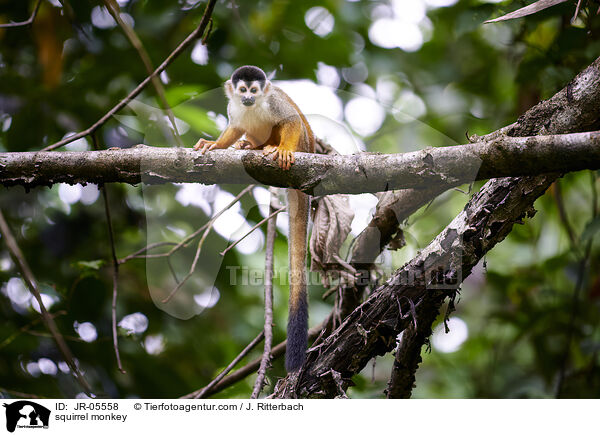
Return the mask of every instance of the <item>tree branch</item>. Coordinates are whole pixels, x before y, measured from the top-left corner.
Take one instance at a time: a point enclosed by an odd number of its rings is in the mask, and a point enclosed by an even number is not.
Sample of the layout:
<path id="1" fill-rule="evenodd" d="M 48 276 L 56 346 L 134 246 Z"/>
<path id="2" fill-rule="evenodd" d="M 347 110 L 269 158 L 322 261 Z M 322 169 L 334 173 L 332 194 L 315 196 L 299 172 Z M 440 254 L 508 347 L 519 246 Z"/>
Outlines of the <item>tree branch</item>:
<path id="1" fill-rule="evenodd" d="M 199 391 L 204 390 L 201 397 L 205 398 L 219 392 L 256 372 L 259 368 L 263 358 L 261 357 L 247 364 L 229 375 L 226 376 L 215 383 L 211 382 L 212 386 L 210 384 L 202 389 L 193 392 L 179 398 L 195 398 Z M 287 339 L 272 348 L 270 355 L 270 360 L 272 361 L 284 355 L 287 347 Z M 322 331 L 326 329 L 331 319 L 330 315 L 324 322 L 310 329 L 308 333 L 310 340 L 317 338 Z M 263 336 L 262 331 L 256 339 Z"/>
<path id="2" fill-rule="evenodd" d="M 423 277 L 427 277 L 425 267 L 429 258 L 434 262 L 442 259 L 448 252 L 448 240 L 431 249 L 438 242 L 454 232 L 453 224 L 462 217 L 474 219 L 473 227 L 463 234 L 462 253 L 458 258 L 462 265 L 461 276 L 457 281 L 454 292 L 481 256 L 496 243 L 503 239 L 512 226 L 509 216 L 516 216 L 515 222 L 523 215 L 531 214 L 533 201 L 558 177 L 557 173 L 535 177 L 502 179 L 489 181 L 469 203 L 463 212 L 418 256 L 403 268 L 396 272 L 395 277 L 379 289 L 363 304 L 356 309 L 346 320 L 324 343 L 312 349 L 320 352 L 315 361 L 308 360 L 303 370 L 311 375 L 320 369 L 321 373 L 311 378 L 321 383 L 321 394 L 330 397 L 339 394 L 340 373 L 352 376 L 372 357 L 390 350 L 397 334 L 408 326 L 400 304 L 400 298 L 413 301 L 418 319 L 427 319 L 428 314 L 437 313 L 445 297 L 455 292 L 440 293 L 423 291 Z M 600 121 L 600 57 L 550 99 L 542 102 L 526 112 L 513 124 L 476 140 L 494 140 L 508 135 L 525 136 L 534 134 L 563 133 L 598 128 Z M 397 311 L 388 319 L 381 320 L 364 312 L 372 304 L 377 304 L 376 298 L 382 292 L 389 294 L 396 278 L 404 273 L 417 278 L 396 292 Z M 367 355 L 355 356 L 356 350 L 362 351 L 362 338 L 368 343 L 369 333 L 361 319 L 372 321 L 378 328 L 396 324 L 396 330 L 389 336 L 380 335 L 387 349 L 367 348 Z M 348 346 L 352 356 L 338 366 L 334 363 L 336 343 L 341 347 Z M 346 337 L 340 338 L 340 331 L 346 332 L 350 329 L 358 331 L 354 344 Z M 314 394 L 317 390 L 305 389 L 306 377 L 303 377 L 299 390 L 303 396 Z M 275 391 L 280 398 L 287 391 L 286 384 L 291 381 L 286 378 Z M 473 204 L 482 194 L 488 196 L 490 201 L 472 209 Z M 492 221 L 482 213 L 499 213 L 498 218 L 507 219 L 504 223 Z M 408 352 L 420 352 L 419 340 L 415 340 Z M 393 213 L 399 204 L 392 204 L 382 210 Z M 406 199 L 415 200 L 412 190 L 406 190 Z M 416 302 L 409 297 L 416 292 L 422 298 Z M 373 239 L 372 234 L 364 240 L 372 245 Z M 333 343 L 329 351 L 322 348 L 329 343 Z M 452 277 L 452 263 L 446 269 Z M 417 275 L 410 275 L 411 270 L 416 267 Z M 416 370 L 416 364 L 410 364 L 409 370 Z M 445 270 L 443 262 L 437 269 Z M 437 274 L 435 266 L 429 273 Z M 509 209 L 504 214 L 502 210 L 508 205 Z M 410 210 L 410 203 L 405 208 Z M 319 365 L 325 360 L 326 364 Z"/>
<path id="3" fill-rule="evenodd" d="M 390 352 L 396 343 L 396 336 L 414 320 L 409 316 L 404 316 L 414 307 L 417 321 L 428 313 L 437 311 L 446 297 L 455 294 L 462 282 L 485 253 L 506 237 L 515 222 L 519 222 L 531 208 L 532 204 L 546 189 L 554 179 L 553 175 L 543 176 L 545 183 L 539 183 L 539 177 L 499 179 L 488 182 L 471 200 L 460 214 L 417 256 L 398 271 L 345 319 L 342 325 L 319 345 L 310 349 L 295 390 L 302 397 L 336 397 L 339 393 L 339 375 L 344 389 L 349 385 L 349 378 L 360 371 L 372 357 Z M 286 377 L 276 388 L 276 397 L 285 397 L 285 392 L 290 390 L 287 383 L 292 381 Z"/>
<path id="4" fill-rule="evenodd" d="M 141 145 L 126 150 L 114 150 L 52 153 L 46 152 L 0 153 L 0 183 L 6 186 L 19 185 L 29 187 L 59 183 L 97 183 L 117 182 L 157 184 L 169 182 L 198 182 L 206 184 L 225 183 L 245 184 L 258 182 L 279 187 L 292 187 L 314 195 L 374 192 L 408 188 L 423 189 L 442 185 L 448 188 L 476 180 L 512 176 L 524 176 L 600 168 L 600 132 L 586 132 L 560 135 L 521 137 L 502 136 L 472 144 L 427 149 L 415 152 L 387 155 L 364 153 L 347 156 L 298 153 L 295 163 L 289 171 L 282 171 L 275 162 L 258 151 L 232 150 L 213 151 L 203 155 L 190 149 L 149 147 Z"/>
<path id="5" fill-rule="evenodd" d="M 272 329 L 273 323 L 273 277 L 274 255 L 274 246 L 276 235 L 276 218 L 274 213 L 279 205 L 275 188 L 270 188 L 270 193 L 271 197 L 269 209 L 271 213 L 268 219 L 265 252 L 265 288 L 264 292 L 265 302 L 265 317 L 264 328 L 265 344 L 263 350 L 263 354 L 251 398 L 256 399 L 258 398 L 263 387 L 266 373 L 271 361 L 271 355 L 273 335 Z M 281 210 L 282 206 L 277 209 Z"/>
<path id="6" fill-rule="evenodd" d="M 91 387 L 80 371 L 75 362 L 73 355 L 65 341 L 56 324 L 52 315 L 47 311 L 41 297 L 36 280 L 5 219 L 1 209 L 0 212 L 0 233 L 15 263 L 20 269 L 23 279 L 39 306 L 42 319 L 57 344 L 58 348 L 70 369 L 74 377 L 88 396 L 92 397 Z"/>
<path id="7" fill-rule="evenodd" d="M 31 25 L 35 19 L 41 4 L 41 0 L 37 0 L 32 13 L 30 17 L 26 20 L 21 22 L 16 22 L 4 23 L 0 24 L 0 28 L 19 27 Z"/>
<path id="8" fill-rule="evenodd" d="M 122 18 L 120 14 L 120 7 L 116 0 L 103 0 L 108 11 L 121 28 L 138 54 L 147 72 L 151 77 L 152 84 L 159 98 L 161 108 L 166 112 L 171 124 L 172 131 L 169 131 L 167 137 L 173 136 L 178 146 L 183 146 L 183 142 L 178 131 L 174 115 L 172 109 L 169 104 L 166 97 L 164 88 L 159 78 L 153 74 L 154 68 L 148 54 L 139 37 L 132 27 L 126 22 Z"/>

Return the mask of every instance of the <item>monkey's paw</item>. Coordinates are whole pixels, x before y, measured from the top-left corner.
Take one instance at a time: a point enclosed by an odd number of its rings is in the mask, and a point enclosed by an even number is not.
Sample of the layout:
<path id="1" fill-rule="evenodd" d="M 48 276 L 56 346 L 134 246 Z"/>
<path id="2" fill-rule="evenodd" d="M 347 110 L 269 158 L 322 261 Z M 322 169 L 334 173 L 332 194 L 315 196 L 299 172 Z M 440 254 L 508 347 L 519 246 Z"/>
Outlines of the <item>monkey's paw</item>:
<path id="1" fill-rule="evenodd" d="M 235 144 L 235 148 L 238 149 L 253 149 L 253 146 L 251 142 L 247 140 L 238 140 Z"/>
<path id="2" fill-rule="evenodd" d="M 265 145 L 263 148 L 263 153 L 266 157 L 267 156 L 278 151 L 278 147 L 273 145 Z M 276 158 L 277 157 L 273 158 L 276 159 Z"/>
<path id="3" fill-rule="evenodd" d="M 268 145 L 262 150 L 265 155 L 272 155 L 273 160 L 277 160 L 279 167 L 284 170 L 289 170 L 294 162 L 294 157 L 293 152 L 276 146 Z"/>
<path id="4" fill-rule="evenodd" d="M 216 141 L 211 141 L 201 138 L 200 138 L 193 148 L 196 151 L 200 151 L 203 155 L 207 150 L 211 150 L 214 149 L 216 145 Z"/>

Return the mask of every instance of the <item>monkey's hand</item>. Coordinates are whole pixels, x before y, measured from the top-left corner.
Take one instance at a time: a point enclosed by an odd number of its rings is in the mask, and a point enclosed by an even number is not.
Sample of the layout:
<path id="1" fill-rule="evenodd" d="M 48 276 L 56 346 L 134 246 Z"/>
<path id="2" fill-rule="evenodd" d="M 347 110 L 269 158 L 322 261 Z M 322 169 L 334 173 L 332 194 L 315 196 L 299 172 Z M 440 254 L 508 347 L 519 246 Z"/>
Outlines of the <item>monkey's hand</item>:
<path id="1" fill-rule="evenodd" d="M 272 154 L 272 159 L 277 161 L 281 169 L 285 170 L 289 170 L 294 162 L 294 156 L 292 151 L 283 148 L 279 146 L 268 145 L 263 148 L 263 154 L 268 156 Z"/>
<path id="2" fill-rule="evenodd" d="M 204 152 L 210 149 L 212 149 L 212 146 L 216 144 L 216 141 L 211 141 L 201 138 L 200 138 L 193 148 L 196 151 L 201 151 L 204 155 Z"/>
<path id="3" fill-rule="evenodd" d="M 212 141 L 201 138 L 198 141 L 194 146 L 193 148 L 195 151 L 199 151 L 203 154 L 207 151 L 215 149 L 225 148 L 219 144 L 218 141 Z"/>

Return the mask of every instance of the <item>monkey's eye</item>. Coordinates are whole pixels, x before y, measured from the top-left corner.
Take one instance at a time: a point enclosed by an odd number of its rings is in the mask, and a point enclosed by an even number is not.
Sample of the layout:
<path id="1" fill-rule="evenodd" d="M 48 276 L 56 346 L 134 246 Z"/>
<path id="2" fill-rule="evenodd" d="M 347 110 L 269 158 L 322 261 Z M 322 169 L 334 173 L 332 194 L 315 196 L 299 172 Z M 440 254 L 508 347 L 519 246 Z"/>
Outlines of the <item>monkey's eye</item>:
<path id="1" fill-rule="evenodd" d="M 257 88 L 251 88 L 251 93 L 255 94 L 257 92 Z"/>
<path id="2" fill-rule="evenodd" d="M 247 91 L 246 87 L 241 87 L 240 90 L 240 92 L 245 93 Z"/>

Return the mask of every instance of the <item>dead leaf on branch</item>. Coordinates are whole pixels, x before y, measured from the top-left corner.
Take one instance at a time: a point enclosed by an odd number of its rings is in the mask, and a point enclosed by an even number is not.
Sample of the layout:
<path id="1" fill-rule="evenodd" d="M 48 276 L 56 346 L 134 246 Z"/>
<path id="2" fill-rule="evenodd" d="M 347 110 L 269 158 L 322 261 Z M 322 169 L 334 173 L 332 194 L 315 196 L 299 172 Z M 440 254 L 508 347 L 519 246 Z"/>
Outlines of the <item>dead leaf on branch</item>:
<path id="1" fill-rule="evenodd" d="M 485 21 L 484 24 L 502 21 L 519 18 L 534 14 L 548 8 L 567 1 L 568 0 L 538 0 L 538 1 L 512 12 L 497 18 L 490 20 Z"/>
<path id="2" fill-rule="evenodd" d="M 347 271 L 350 266 L 341 258 L 339 253 L 342 245 L 346 239 L 351 230 L 351 224 L 355 214 L 349 205 L 348 195 L 339 194 L 326 196 L 318 201 L 313 221 L 313 227 L 310 241 L 311 263 L 311 269 L 319 271 L 323 278 L 324 284 L 328 283 L 327 271 Z"/>
<path id="3" fill-rule="evenodd" d="M 398 229 L 397 233 L 394 235 L 392 239 L 388 245 L 388 249 L 393 250 L 398 250 L 406 246 L 406 243 L 403 230 L 399 229 Z"/>

